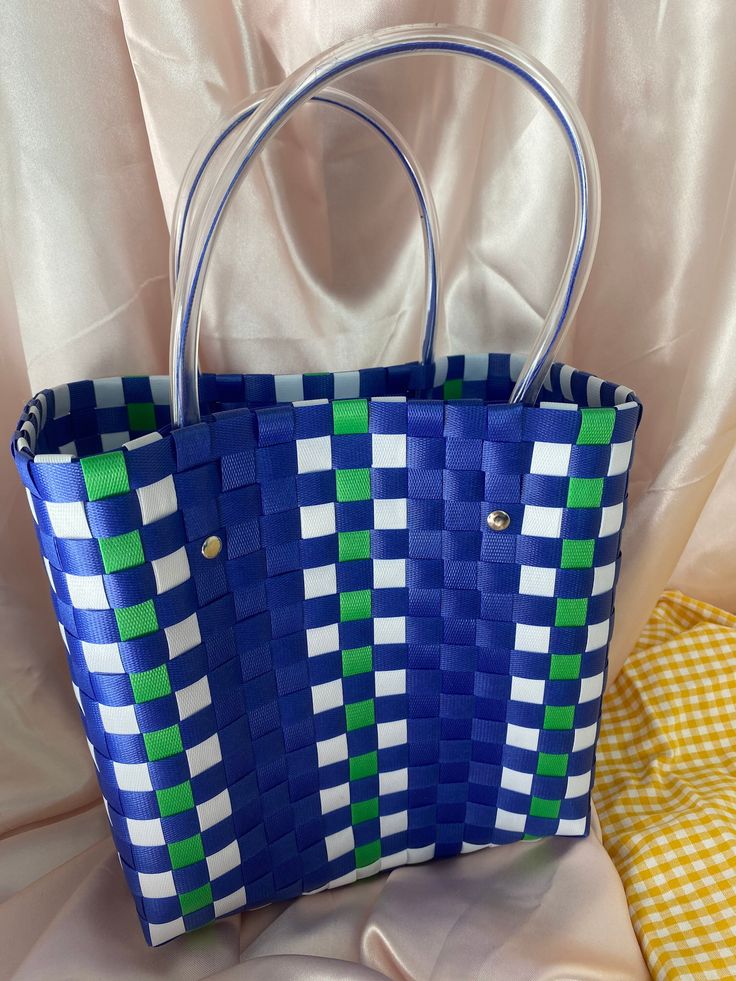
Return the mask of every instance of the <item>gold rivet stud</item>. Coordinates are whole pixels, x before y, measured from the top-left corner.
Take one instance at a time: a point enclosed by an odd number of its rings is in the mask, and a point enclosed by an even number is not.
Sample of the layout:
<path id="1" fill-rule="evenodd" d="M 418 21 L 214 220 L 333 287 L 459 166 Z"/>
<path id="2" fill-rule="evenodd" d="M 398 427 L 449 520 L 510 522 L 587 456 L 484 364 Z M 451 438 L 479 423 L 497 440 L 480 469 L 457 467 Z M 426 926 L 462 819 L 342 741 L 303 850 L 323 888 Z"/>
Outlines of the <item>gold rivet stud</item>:
<path id="1" fill-rule="evenodd" d="M 212 535 L 206 538 L 202 545 L 201 551 L 203 556 L 207 559 L 214 559 L 219 555 L 222 549 L 222 540 L 217 536 Z"/>
<path id="2" fill-rule="evenodd" d="M 487 524 L 490 530 L 495 531 L 501 531 L 505 530 L 509 527 L 511 520 L 509 514 L 502 510 L 493 510 L 486 518 Z"/>

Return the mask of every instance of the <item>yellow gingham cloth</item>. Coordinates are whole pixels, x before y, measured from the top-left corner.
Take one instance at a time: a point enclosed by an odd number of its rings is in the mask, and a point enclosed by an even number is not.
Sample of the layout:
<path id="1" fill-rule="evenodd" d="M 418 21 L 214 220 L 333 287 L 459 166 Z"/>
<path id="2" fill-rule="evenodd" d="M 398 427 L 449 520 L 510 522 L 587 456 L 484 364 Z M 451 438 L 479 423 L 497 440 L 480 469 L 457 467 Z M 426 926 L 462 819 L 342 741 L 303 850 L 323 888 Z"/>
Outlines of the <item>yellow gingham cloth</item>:
<path id="1" fill-rule="evenodd" d="M 677 592 L 667 592 L 662 596 L 631 655 L 605 697 L 599 745 L 594 796 L 607 848 L 623 880 L 633 924 L 652 975 L 657 981 L 689 979 L 736 979 L 736 617 Z"/>

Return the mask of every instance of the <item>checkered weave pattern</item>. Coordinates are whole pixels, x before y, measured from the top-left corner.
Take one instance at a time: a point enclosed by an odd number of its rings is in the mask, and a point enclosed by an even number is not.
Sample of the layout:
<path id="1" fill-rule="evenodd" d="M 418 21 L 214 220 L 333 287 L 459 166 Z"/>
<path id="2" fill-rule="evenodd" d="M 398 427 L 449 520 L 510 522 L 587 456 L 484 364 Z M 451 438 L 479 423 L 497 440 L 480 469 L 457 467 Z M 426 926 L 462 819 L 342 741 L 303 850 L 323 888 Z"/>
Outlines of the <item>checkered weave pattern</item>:
<path id="1" fill-rule="evenodd" d="M 736 616 L 673 591 L 662 596 L 637 644 L 605 698 L 604 720 L 599 743 L 595 799 L 607 847 L 624 882 L 633 924 L 655 981 L 679 981 L 684 978 L 715 981 L 736 978 L 736 677 Z"/>
<path id="2" fill-rule="evenodd" d="M 226 913 L 353 881 L 381 870 L 526 838 L 585 834 L 630 461 L 640 408 L 631 391 L 559 365 L 553 366 L 538 407 L 506 404 L 521 360 L 504 355 L 478 355 L 337 374 L 201 377 L 202 424 L 170 432 L 166 378 L 119 378 L 77 383 L 41 393 L 27 405 L 13 440 L 14 455 L 28 492 L 75 688 L 120 857 L 149 943 L 159 944 Z M 496 508 L 509 513 L 509 528 L 492 532 L 485 517 Z M 223 540 L 221 554 L 208 560 L 201 547 L 209 535 Z"/>

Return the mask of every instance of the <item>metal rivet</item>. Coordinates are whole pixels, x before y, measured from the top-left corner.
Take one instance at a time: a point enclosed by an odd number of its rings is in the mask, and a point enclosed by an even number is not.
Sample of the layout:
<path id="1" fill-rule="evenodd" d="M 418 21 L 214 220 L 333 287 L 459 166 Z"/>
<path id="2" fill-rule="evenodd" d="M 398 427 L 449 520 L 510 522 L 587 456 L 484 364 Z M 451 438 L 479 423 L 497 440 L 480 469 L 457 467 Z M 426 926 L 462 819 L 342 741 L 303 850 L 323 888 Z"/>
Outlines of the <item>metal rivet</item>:
<path id="1" fill-rule="evenodd" d="M 493 510 L 487 517 L 487 524 L 490 530 L 495 531 L 503 531 L 509 527 L 511 520 L 509 514 L 502 510 Z"/>
<path id="2" fill-rule="evenodd" d="M 201 551 L 203 556 L 208 559 L 214 559 L 219 555 L 222 549 L 222 540 L 217 536 L 210 536 L 205 539 L 202 545 Z"/>

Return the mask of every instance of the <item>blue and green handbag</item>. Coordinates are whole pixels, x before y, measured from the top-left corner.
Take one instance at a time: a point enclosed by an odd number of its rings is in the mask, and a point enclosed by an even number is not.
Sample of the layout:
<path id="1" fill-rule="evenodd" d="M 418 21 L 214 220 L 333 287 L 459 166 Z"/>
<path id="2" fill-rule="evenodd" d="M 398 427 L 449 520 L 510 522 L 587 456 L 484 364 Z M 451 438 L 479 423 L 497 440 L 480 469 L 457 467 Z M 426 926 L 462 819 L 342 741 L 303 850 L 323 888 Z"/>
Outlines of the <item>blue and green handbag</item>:
<path id="1" fill-rule="evenodd" d="M 630 464 L 641 405 L 630 390 L 551 361 L 584 286 L 597 235 L 597 170 L 587 131 L 574 106 L 547 71 L 508 43 L 468 29 L 425 27 L 396 28 L 336 48 L 302 68 L 228 127 L 227 159 L 204 205 L 185 196 L 186 241 L 175 235 L 176 279 L 171 375 L 81 381 L 41 392 L 26 405 L 11 445 L 28 496 L 83 720 L 120 858 L 148 941 L 155 946 L 228 913 L 342 885 L 393 867 L 548 835 L 583 836 L 589 831 L 591 789 Z M 209 254 L 226 202 L 268 138 L 298 106 L 358 66 L 387 57 L 434 51 L 460 53 L 488 62 L 522 80 L 555 115 L 572 156 L 577 208 L 573 247 L 544 332 L 527 361 L 507 354 L 432 356 L 438 306 L 432 208 L 423 180 L 389 125 L 360 110 L 400 154 L 420 201 L 427 257 L 427 330 L 419 362 L 336 373 L 286 375 L 197 375 L 197 340 L 201 293 Z"/>

